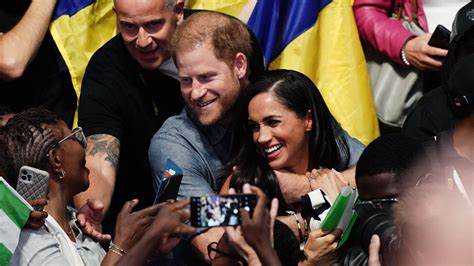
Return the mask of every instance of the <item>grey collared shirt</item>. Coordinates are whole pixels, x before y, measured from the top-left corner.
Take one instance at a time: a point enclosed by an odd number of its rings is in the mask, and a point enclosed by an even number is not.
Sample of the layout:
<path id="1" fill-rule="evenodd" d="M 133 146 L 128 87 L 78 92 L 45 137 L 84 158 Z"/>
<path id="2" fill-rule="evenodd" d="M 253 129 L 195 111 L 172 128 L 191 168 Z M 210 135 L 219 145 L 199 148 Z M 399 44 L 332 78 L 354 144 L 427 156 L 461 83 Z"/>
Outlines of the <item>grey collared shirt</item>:
<path id="1" fill-rule="evenodd" d="M 215 194 L 218 188 L 216 181 L 222 168 L 224 161 L 228 155 L 230 134 L 228 134 L 228 130 L 219 124 L 215 124 L 210 126 L 202 126 L 197 120 L 194 114 L 188 108 L 184 108 L 180 114 L 167 119 L 160 129 L 152 138 L 149 151 L 149 156 L 155 192 L 163 179 L 166 160 L 170 159 L 178 165 L 183 171 L 183 177 L 178 194 L 178 200 L 192 196 L 200 196 L 206 194 Z"/>

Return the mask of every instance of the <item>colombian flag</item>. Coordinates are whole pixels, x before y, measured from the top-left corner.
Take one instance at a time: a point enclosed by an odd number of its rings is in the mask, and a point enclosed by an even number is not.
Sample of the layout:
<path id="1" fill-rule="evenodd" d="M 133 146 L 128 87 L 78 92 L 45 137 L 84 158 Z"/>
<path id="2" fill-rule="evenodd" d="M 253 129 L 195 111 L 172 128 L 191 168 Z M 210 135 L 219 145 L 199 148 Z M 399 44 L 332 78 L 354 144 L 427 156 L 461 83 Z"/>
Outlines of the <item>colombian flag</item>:
<path id="1" fill-rule="evenodd" d="M 94 52 L 117 33 L 116 24 L 116 18 L 113 9 L 113 0 L 58 0 L 50 27 L 50 31 L 57 46 L 65 61 L 71 75 L 73 85 L 79 100 L 81 85 L 86 66 Z M 77 112 L 74 123 L 77 124 Z"/>
<path id="2" fill-rule="evenodd" d="M 214 0 L 190 0 L 191 8 L 200 9 L 217 10 L 243 19 L 256 34 L 264 51 L 265 59 L 269 64 L 269 69 L 292 69 L 303 73 L 312 79 L 320 90 L 331 112 L 347 131 L 362 142 L 368 144 L 379 135 L 378 123 L 371 93 L 367 68 L 354 19 L 351 0 L 236 0 L 232 1 Z"/>

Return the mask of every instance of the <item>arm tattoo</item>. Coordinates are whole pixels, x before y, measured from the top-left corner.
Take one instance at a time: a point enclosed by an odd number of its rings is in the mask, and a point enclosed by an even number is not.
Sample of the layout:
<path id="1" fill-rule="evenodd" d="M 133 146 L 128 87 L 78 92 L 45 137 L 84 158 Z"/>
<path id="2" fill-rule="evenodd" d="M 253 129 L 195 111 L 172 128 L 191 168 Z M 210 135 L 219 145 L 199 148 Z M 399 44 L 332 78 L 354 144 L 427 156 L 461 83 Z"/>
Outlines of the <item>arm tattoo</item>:
<path id="1" fill-rule="evenodd" d="M 120 147 L 120 143 L 118 139 L 110 135 L 106 134 L 95 134 L 87 137 L 88 143 L 87 151 L 87 155 L 91 156 L 95 156 L 97 154 L 101 155 L 104 154 L 106 155 L 105 160 L 111 163 L 112 166 L 116 171 L 118 166 L 119 160 Z"/>

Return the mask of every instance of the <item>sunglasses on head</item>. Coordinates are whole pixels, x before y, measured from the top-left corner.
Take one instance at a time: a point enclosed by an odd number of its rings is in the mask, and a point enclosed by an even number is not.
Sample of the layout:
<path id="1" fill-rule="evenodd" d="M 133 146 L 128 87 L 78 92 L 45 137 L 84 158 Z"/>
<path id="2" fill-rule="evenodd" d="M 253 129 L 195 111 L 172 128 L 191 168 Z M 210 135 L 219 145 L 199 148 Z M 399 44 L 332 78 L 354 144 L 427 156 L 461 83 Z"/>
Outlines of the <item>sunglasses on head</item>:
<path id="1" fill-rule="evenodd" d="M 51 146 L 49 150 L 55 149 L 56 148 L 64 142 L 70 139 L 74 139 L 75 140 L 85 149 L 87 148 L 87 140 L 85 136 L 81 127 L 76 127 L 78 128 L 73 129 L 71 134 L 68 135 Z"/>

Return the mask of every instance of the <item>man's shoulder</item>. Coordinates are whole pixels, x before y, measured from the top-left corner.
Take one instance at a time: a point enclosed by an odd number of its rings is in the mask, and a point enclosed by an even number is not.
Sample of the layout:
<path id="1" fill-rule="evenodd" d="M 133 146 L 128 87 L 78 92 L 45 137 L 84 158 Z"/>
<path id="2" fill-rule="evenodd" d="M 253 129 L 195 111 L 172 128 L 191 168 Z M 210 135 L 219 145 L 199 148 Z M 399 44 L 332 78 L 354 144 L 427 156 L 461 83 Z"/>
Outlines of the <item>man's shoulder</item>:
<path id="1" fill-rule="evenodd" d="M 94 53 L 89 61 L 88 68 L 96 66 L 105 67 L 126 67 L 130 66 L 131 57 L 126 48 L 124 44 L 120 34 L 118 34 L 107 42 Z"/>
<path id="2" fill-rule="evenodd" d="M 163 135 L 179 136 L 185 137 L 184 138 L 193 136 L 200 135 L 202 130 L 190 117 L 186 108 L 184 108 L 180 114 L 171 117 L 166 120 L 158 131 L 154 136 L 165 136 Z"/>

